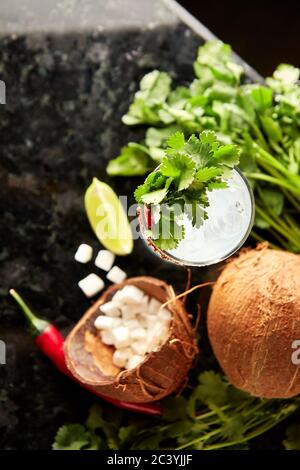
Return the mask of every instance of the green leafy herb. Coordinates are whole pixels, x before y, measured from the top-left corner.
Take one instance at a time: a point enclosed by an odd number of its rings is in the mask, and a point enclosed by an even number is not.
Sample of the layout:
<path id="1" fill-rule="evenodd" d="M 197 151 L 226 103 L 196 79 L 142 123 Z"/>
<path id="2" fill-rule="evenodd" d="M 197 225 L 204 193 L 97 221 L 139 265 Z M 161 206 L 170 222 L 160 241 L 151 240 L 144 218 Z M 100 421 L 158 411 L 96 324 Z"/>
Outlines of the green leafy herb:
<path id="1" fill-rule="evenodd" d="M 184 212 L 196 227 L 200 227 L 207 216 L 205 208 L 209 205 L 205 192 L 228 187 L 223 175 L 229 176 L 228 172 L 238 161 L 238 148 L 234 145 L 220 145 L 213 131 L 203 131 L 197 138 L 194 134 L 186 141 L 183 133 L 178 131 L 168 138 L 166 151 L 160 166 L 147 177 L 143 185 L 139 186 L 134 193 L 137 203 L 158 206 L 159 212 L 159 219 L 151 229 L 151 235 L 159 249 L 173 249 L 184 236 L 184 231 L 182 223 Z"/>
<path id="2" fill-rule="evenodd" d="M 300 450 L 300 425 L 295 424 L 290 426 L 289 426 L 286 431 L 286 438 L 283 442 L 283 444 L 286 450 Z"/>
<path id="3" fill-rule="evenodd" d="M 251 233 L 256 240 L 268 239 L 273 247 L 279 246 L 292 251 L 300 252 L 300 227 L 297 217 L 300 207 L 300 102 L 299 69 L 290 65 L 284 64 L 279 65 L 272 76 L 266 79 L 266 85 L 243 83 L 243 67 L 236 63 L 231 54 L 230 46 L 219 41 L 209 41 L 200 47 L 194 64 L 195 78 L 189 86 L 182 86 L 172 89 L 170 76 L 165 72 L 154 71 L 145 76 L 124 121 L 128 124 L 147 124 L 153 126 L 146 133 L 145 144 L 137 155 L 137 149 L 122 152 L 123 156 L 111 161 L 108 167 L 110 174 L 127 176 L 147 173 L 158 166 L 167 154 L 171 158 L 173 154 L 179 153 L 192 158 L 197 166 L 198 182 L 207 185 L 207 190 L 224 186 L 224 181 L 217 181 L 224 173 L 211 177 L 216 173 L 206 168 L 215 167 L 222 169 L 211 160 L 212 142 L 205 142 L 191 136 L 206 130 L 214 130 L 218 141 L 229 147 L 220 149 L 219 154 L 222 160 L 227 159 L 227 166 L 237 165 L 238 159 L 237 148 L 229 145 L 236 144 L 240 150 L 240 167 L 249 179 L 257 202 L 255 229 Z M 260 191 L 274 191 L 281 194 L 270 206 L 268 198 L 262 198 Z M 187 172 L 182 178 L 182 188 L 187 185 L 192 176 Z M 177 131 L 182 132 L 172 138 L 174 142 L 167 143 L 170 135 Z M 181 150 L 183 134 L 190 139 Z M 274 204 L 278 207 L 274 212 Z M 136 161 L 140 158 L 140 164 Z"/>
<path id="4" fill-rule="evenodd" d="M 123 116 L 123 123 L 129 125 L 141 124 L 139 123 L 155 124 L 159 122 L 160 120 L 158 113 L 170 93 L 171 79 L 167 73 L 154 70 L 143 77 L 140 83 L 140 89 L 136 94 L 133 103 L 130 105 L 129 112 Z"/>
<path id="5" fill-rule="evenodd" d="M 182 449 L 197 450 L 232 449 L 247 448 L 252 439 L 260 435 L 275 426 L 294 412 L 300 406 L 299 397 L 292 400 L 268 400 L 255 398 L 232 387 L 224 377 L 212 371 L 207 371 L 200 374 L 192 392 L 185 390 L 184 395 L 177 397 L 168 397 L 162 401 L 163 413 L 161 417 L 145 417 L 111 408 L 105 404 L 105 412 L 98 404 L 92 407 L 85 425 L 77 424 L 62 426 L 57 433 L 53 447 L 54 449 L 75 450 L 95 450 L 104 449 L 137 450 Z M 286 449 L 299 449 L 299 426 L 295 426 L 288 429 L 284 445 Z"/>

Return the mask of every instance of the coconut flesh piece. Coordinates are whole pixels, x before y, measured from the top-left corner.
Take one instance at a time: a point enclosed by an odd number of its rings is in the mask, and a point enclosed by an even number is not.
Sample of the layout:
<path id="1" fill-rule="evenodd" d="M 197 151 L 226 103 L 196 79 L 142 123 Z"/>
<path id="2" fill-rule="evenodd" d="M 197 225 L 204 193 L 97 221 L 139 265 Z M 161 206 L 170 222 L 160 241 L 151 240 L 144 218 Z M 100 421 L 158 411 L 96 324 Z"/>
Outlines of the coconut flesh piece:
<path id="1" fill-rule="evenodd" d="M 159 400 L 168 395 L 179 390 L 186 382 L 188 373 L 198 352 L 194 329 L 190 322 L 189 316 L 182 303 L 179 299 L 174 299 L 175 295 L 171 286 L 158 279 L 147 276 L 142 276 L 128 279 L 121 283 L 110 286 L 101 296 L 87 311 L 71 331 L 66 339 L 64 346 L 67 367 L 74 377 L 97 392 L 111 398 L 123 400 L 134 403 L 145 403 Z M 167 308 L 171 316 L 170 323 L 166 333 L 166 340 L 149 353 L 142 356 L 137 353 L 132 355 L 132 349 L 128 347 L 117 349 L 112 345 L 103 344 L 102 335 L 109 330 L 98 330 L 94 325 L 95 321 L 100 314 L 99 307 L 111 301 L 115 294 L 127 285 L 134 286 L 144 292 L 143 302 L 148 297 L 148 303 L 155 299 L 162 304 L 174 298 Z M 147 315 L 137 313 L 134 319 L 123 321 L 126 326 L 132 331 L 140 326 L 139 322 L 144 321 L 148 344 L 155 337 L 154 333 L 155 329 L 153 320 L 158 318 L 155 313 L 151 313 L 152 319 L 151 327 L 147 330 Z M 139 343 L 141 339 L 131 338 L 132 343 Z M 120 314 L 115 320 L 123 320 Z M 112 341 L 109 335 L 108 342 Z M 149 351 L 151 345 L 147 344 Z"/>
<path id="2" fill-rule="evenodd" d="M 113 345 L 116 350 L 113 355 L 113 364 L 118 367 L 125 369 L 129 369 L 135 367 L 144 360 L 146 354 L 150 353 L 158 349 L 166 340 L 168 336 L 171 320 L 171 315 L 170 311 L 162 307 L 162 303 L 156 299 L 147 295 L 140 289 L 132 285 L 127 285 L 117 291 L 110 301 L 101 305 L 99 311 L 100 315 L 95 319 L 94 326 L 99 330 L 102 341 L 106 344 Z M 117 316 L 119 321 L 117 324 L 115 322 Z"/>

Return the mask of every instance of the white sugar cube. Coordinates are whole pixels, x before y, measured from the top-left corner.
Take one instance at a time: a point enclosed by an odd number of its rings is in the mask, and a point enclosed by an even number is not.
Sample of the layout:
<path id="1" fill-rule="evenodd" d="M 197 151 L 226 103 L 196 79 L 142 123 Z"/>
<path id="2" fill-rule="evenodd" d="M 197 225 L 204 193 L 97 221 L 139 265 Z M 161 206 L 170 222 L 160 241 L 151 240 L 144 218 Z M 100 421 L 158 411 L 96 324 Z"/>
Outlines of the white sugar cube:
<path id="1" fill-rule="evenodd" d="M 160 310 L 159 310 L 157 315 L 158 319 L 159 319 L 165 322 L 170 322 L 172 316 L 170 311 L 168 309 L 164 308 Z"/>
<path id="2" fill-rule="evenodd" d="M 79 280 L 78 285 L 87 297 L 92 297 L 102 290 L 104 287 L 104 283 L 102 279 L 100 277 L 93 273 L 92 273 L 80 281 Z"/>
<path id="3" fill-rule="evenodd" d="M 114 345 L 114 338 L 111 331 L 107 330 L 103 330 L 100 335 L 101 337 L 102 342 L 107 345 Z"/>
<path id="4" fill-rule="evenodd" d="M 123 282 L 126 278 L 127 276 L 125 272 L 120 268 L 118 266 L 114 266 L 108 273 L 106 277 L 107 277 L 108 280 L 114 283 L 119 283 Z"/>
<path id="5" fill-rule="evenodd" d="M 134 353 L 135 353 L 142 356 L 143 355 L 146 353 L 147 349 L 147 345 L 145 341 L 141 340 L 139 341 L 134 341 L 131 346 L 132 349 Z"/>
<path id="6" fill-rule="evenodd" d="M 118 317 L 122 314 L 121 313 L 119 309 L 115 304 L 113 301 L 110 301 L 106 303 L 101 305 L 99 307 L 102 312 L 108 316 L 113 317 Z"/>
<path id="7" fill-rule="evenodd" d="M 126 347 L 130 344 L 130 340 L 129 331 L 128 327 L 124 326 L 120 326 L 114 329 L 113 328 L 112 333 L 114 340 L 115 347 L 118 349 Z"/>
<path id="8" fill-rule="evenodd" d="M 118 366 L 116 367 L 124 368 L 131 354 L 129 355 L 127 350 L 125 349 L 119 349 L 114 352 L 112 360 L 113 360 L 114 365 Z M 130 353 L 132 352 L 129 349 Z"/>
<path id="9" fill-rule="evenodd" d="M 160 308 L 162 304 L 156 298 L 152 297 L 151 296 L 148 306 L 148 312 L 151 314 L 157 314 L 159 309 Z"/>
<path id="10" fill-rule="evenodd" d="M 115 318 L 104 315 L 99 315 L 96 319 L 94 323 L 94 325 L 97 329 L 102 330 L 107 329 L 105 330 L 110 330 L 113 328 L 121 325 L 121 321 L 119 318 Z"/>
<path id="11" fill-rule="evenodd" d="M 76 254 L 75 252 L 74 258 L 76 261 L 84 264 L 89 262 L 91 259 L 93 254 L 93 250 L 92 247 L 86 244 L 81 244 L 77 249 Z"/>
<path id="12" fill-rule="evenodd" d="M 140 355 L 133 355 L 128 361 L 126 367 L 128 369 L 132 369 L 138 366 L 144 359 L 144 357 Z"/>
<path id="13" fill-rule="evenodd" d="M 147 334 L 145 329 L 141 327 L 139 327 L 132 329 L 130 332 L 130 337 L 135 340 L 147 339 Z"/>
<path id="14" fill-rule="evenodd" d="M 100 250 L 95 260 L 95 265 L 99 268 L 106 271 L 109 271 L 112 267 L 115 260 L 115 255 L 111 252 L 107 250 Z"/>

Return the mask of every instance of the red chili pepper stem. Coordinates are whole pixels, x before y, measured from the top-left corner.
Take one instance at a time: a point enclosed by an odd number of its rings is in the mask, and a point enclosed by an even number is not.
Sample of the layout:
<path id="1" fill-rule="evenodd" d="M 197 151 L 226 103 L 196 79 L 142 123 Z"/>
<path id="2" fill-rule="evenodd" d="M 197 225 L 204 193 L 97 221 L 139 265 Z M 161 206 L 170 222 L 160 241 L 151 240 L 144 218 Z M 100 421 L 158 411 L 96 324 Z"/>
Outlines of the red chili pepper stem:
<path id="1" fill-rule="evenodd" d="M 29 307 L 24 301 L 21 297 L 14 289 L 10 289 L 9 293 L 15 300 L 20 307 L 26 317 L 32 331 L 33 335 L 37 336 L 43 333 L 46 329 L 46 328 L 50 326 L 50 323 L 40 318 L 32 312 L 32 311 Z"/>

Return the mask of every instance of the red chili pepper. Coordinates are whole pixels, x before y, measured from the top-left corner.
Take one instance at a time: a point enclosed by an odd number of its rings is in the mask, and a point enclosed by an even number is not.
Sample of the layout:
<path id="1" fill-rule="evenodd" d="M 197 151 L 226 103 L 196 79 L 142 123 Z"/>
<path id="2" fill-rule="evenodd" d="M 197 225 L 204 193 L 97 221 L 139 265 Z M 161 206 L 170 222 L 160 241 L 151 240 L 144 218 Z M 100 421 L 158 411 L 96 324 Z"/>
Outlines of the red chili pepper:
<path id="1" fill-rule="evenodd" d="M 151 230 L 152 226 L 152 220 L 151 211 L 151 207 L 150 207 L 146 205 L 144 207 L 144 212 L 146 221 L 146 225 L 147 229 Z"/>
<path id="2" fill-rule="evenodd" d="M 56 368 L 79 384 L 84 388 L 108 402 L 118 407 L 139 413 L 141 413 L 155 416 L 161 414 L 161 409 L 159 404 L 155 403 L 147 403 L 143 404 L 139 403 L 131 403 L 120 400 L 114 399 L 100 393 L 91 387 L 81 382 L 72 375 L 66 364 L 63 344 L 64 346 L 64 339 L 55 326 L 35 315 L 20 296 L 14 289 L 10 289 L 10 293 L 22 310 L 26 317 L 31 327 L 32 332 L 35 337 L 35 341 L 40 350 L 52 361 Z"/>

